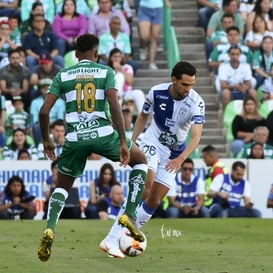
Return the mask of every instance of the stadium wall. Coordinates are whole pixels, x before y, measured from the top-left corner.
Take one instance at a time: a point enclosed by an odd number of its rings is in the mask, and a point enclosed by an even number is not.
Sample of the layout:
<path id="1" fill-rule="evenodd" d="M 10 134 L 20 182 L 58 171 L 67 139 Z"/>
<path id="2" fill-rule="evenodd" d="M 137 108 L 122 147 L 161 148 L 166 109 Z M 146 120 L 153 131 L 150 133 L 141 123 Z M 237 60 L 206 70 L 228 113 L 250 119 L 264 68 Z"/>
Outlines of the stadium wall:
<path id="1" fill-rule="evenodd" d="M 50 174 L 50 161 L 16 161 L 4 162 L 2 161 L 0 166 L 0 191 L 3 190 L 9 178 L 13 175 L 18 175 L 22 177 L 25 183 L 27 190 L 36 197 L 35 201 L 38 213 L 34 219 L 41 219 L 43 214 L 44 196 L 42 190 L 42 183 Z M 242 160 L 247 166 L 246 178 L 250 181 L 251 186 L 252 200 L 255 207 L 261 210 L 263 218 L 273 218 L 273 209 L 266 209 L 266 202 L 270 187 L 273 182 L 273 177 L 271 168 L 273 167 L 273 160 Z M 78 186 L 82 208 L 84 208 L 89 198 L 89 182 L 97 177 L 101 166 L 108 161 L 104 160 L 98 161 L 88 161 L 83 176 L 77 179 L 74 186 Z M 121 168 L 118 163 L 113 163 L 115 172 L 117 178 L 123 186 L 125 197 L 128 192 L 128 187 L 127 183 L 130 171 L 129 167 L 125 168 Z M 207 169 L 202 159 L 195 159 L 195 174 L 204 177 Z M 226 165 L 229 171 L 235 159 L 221 159 Z"/>

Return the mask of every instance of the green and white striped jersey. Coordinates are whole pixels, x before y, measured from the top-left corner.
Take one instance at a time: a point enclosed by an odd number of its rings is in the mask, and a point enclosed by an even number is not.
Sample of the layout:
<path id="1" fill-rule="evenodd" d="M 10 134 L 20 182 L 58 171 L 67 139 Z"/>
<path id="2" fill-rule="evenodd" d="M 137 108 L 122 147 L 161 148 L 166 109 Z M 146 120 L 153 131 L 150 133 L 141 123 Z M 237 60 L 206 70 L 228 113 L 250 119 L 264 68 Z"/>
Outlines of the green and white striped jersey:
<path id="1" fill-rule="evenodd" d="M 108 103 L 106 97 L 106 90 L 115 88 L 117 90 L 114 72 L 110 67 L 95 63 L 88 60 L 82 60 L 76 65 L 63 69 L 57 74 L 49 88 L 48 92 L 57 96 L 65 98 L 66 108 L 67 135 L 66 138 L 70 141 L 86 141 L 111 134 L 113 131 L 107 110 L 108 108 Z"/>

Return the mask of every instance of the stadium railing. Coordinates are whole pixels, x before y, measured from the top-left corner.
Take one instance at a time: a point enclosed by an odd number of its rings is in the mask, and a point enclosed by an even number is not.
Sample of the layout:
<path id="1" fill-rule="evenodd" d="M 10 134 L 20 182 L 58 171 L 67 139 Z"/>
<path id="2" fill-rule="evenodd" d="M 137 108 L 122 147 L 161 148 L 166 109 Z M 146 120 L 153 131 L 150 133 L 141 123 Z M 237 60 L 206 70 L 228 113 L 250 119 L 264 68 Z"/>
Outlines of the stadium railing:
<path id="1" fill-rule="evenodd" d="M 180 56 L 178 44 L 176 34 L 174 28 L 171 23 L 171 9 L 165 6 L 164 7 L 164 19 L 163 30 L 164 40 L 167 58 L 168 67 L 169 71 L 170 71 L 177 62 L 180 61 Z"/>

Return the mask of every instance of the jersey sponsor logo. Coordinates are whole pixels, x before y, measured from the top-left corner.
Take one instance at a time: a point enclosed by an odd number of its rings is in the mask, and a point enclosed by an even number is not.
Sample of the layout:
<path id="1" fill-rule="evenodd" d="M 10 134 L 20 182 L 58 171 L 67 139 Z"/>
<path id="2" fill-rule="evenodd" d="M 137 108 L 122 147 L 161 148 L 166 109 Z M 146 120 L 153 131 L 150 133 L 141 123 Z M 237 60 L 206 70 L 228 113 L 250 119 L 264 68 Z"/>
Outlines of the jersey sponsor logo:
<path id="1" fill-rule="evenodd" d="M 83 114 L 79 115 L 79 123 L 74 125 L 74 131 L 78 132 L 81 131 L 91 130 L 99 127 L 100 126 L 100 122 L 99 124 L 98 120 L 88 120 L 88 117 Z"/>
<path id="2" fill-rule="evenodd" d="M 176 126 L 175 125 L 175 121 L 171 119 L 167 118 L 166 118 L 165 122 L 165 126 L 170 127 Z"/>
<path id="3" fill-rule="evenodd" d="M 63 82 L 71 80 L 80 79 L 80 78 L 83 79 L 83 78 L 90 79 L 90 77 L 95 78 L 106 78 L 107 73 L 107 69 L 93 68 L 84 67 L 81 67 L 62 72 L 61 73 L 61 81 Z"/>
<path id="4" fill-rule="evenodd" d="M 79 139 L 77 140 L 84 141 L 89 141 L 91 139 L 95 139 L 99 137 L 99 135 L 97 131 L 91 131 L 93 132 L 82 133 L 78 133 L 77 138 Z"/>
<path id="5" fill-rule="evenodd" d="M 169 96 L 157 95 L 154 97 L 157 99 L 168 100 L 169 98 Z"/>
<path id="6" fill-rule="evenodd" d="M 159 106 L 159 107 L 162 111 L 166 111 L 166 105 L 167 107 L 166 103 L 161 103 Z"/>
<path id="7" fill-rule="evenodd" d="M 185 115 L 187 111 L 184 109 L 180 109 L 179 112 L 179 114 L 183 116 L 184 115 Z"/>

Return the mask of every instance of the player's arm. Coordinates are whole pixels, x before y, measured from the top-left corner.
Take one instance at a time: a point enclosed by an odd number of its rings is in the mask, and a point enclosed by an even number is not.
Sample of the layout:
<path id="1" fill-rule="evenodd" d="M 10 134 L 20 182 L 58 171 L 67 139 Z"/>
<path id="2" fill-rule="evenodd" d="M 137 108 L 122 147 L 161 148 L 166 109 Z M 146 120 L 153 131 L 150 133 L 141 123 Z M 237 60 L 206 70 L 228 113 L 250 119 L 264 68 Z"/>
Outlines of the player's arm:
<path id="1" fill-rule="evenodd" d="M 106 95 L 108 100 L 111 116 L 111 118 L 115 128 L 117 131 L 119 135 L 120 141 L 120 159 L 121 165 L 126 166 L 130 161 L 130 154 L 127 145 L 125 130 L 124 120 L 118 98 L 116 89 L 112 88 L 113 89 L 109 89 L 106 91 Z"/>
<path id="2" fill-rule="evenodd" d="M 194 124 L 191 126 L 190 135 L 190 139 L 188 144 L 183 152 L 181 153 L 179 157 L 180 157 L 182 161 L 181 163 L 187 158 L 188 158 L 193 151 L 198 147 L 201 137 L 202 134 L 203 124 Z"/>
<path id="3" fill-rule="evenodd" d="M 149 116 L 149 114 L 146 114 L 142 112 L 140 112 L 135 123 L 133 133 L 131 138 L 133 142 L 137 142 L 136 141 L 138 137 L 144 130 L 146 126 Z"/>
<path id="4" fill-rule="evenodd" d="M 55 103 L 58 98 L 58 97 L 50 93 L 45 97 L 45 100 L 40 110 L 39 115 L 39 121 L 44 147 L 44 152 L 47 157 L 51 160 L 55 160 L 56 158 L 54 152 L 54 145 L 51 143 L 49 135 L 49 114 L 51 109 Z"/>

